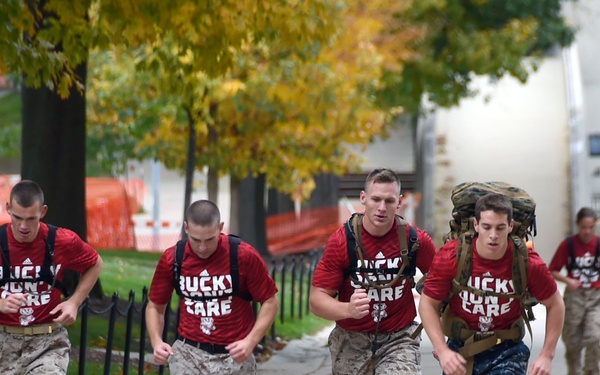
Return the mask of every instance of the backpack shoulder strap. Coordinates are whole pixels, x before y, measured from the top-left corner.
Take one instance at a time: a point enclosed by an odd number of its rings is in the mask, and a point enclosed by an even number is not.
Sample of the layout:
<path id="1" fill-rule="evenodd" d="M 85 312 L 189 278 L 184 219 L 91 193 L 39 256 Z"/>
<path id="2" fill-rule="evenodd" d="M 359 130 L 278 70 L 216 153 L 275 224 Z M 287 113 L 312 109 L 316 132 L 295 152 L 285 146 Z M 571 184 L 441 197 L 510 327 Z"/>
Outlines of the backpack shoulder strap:
<path id="1" fill-rule="evenodd" d="M 229 234 L 230 254 L 230 271 L 232 286 L 232 291 L 233 295 L 237 295 L 242 296 L 239 291 L 240 277 L 239 271 L 238 252 L 238 248 L 241 241 L 240 237 L 235 235 Z"/>
<path id="2" fill-rule="evenodd" d="M 390 287 L 403 278 L 408 278 L 411 286 L 415 286 L 413 277 L 416 273 L 416 256 L 418 252 L 418 233 L 414 227 L 409 226 L 410 238 L 407 239 L 406 230 L 407 222 L 400 216 L 396 216 L 398 232 L 398 238 L 400 249 L 400 256 L 402 263 L 401 268 L 394 268 L 378 269 L 370 268 L 368 262 L 365 262 L 361 245 L 362 213 L 354 213 L 344 226 L 345 230 L 349 263 L 345 271 L 345 277 L 349 277 L 356 282 L 362 284 L 364 288 L 373 287 L 379 289 Z M 357 280 L 356 275 L 359 272 L 367 274 L 373 274 L 374 272 L 395 275 L 390 282 L 382 283 L 375 281 L 370 277 L 365 277 L 366 282 Z M 360 267 L 358 264 L 360 259 Z"/>
<path id="3" fill-rule="evenodd" d="M 414 277 L 416 273 L 416 260 L 419 249 L 418 234 L 416 228 L 410 225 L 400 216 L 396 215 L 398 234 L 402 264 L 402 266 L 399 272 L 403 275 L 411 277 Z M 407 240 L 406 231 L 406 226 L 409 226 L 409 237 Z M 411 280 L 411 286 L 414 286 L 414 280 Z"/>
<path id="4" fill-rule="evenodd" d="M 350 277 L 354 278 L 355 274 L 353 271 L 358 271 L 357 266 L 357 259 L 356 246 L 357 246 L 355 230 L 356 224 L 359 220 L 358 216 L 363 214 L 355 213 L 348 219 L 344 225 L 346 238 L 347 247 L 347 251 L 349 259 L 349 267 L 345 271 L 345 277 Z"/>
<path id="5" fill-rule="evenodd" d="M 600 258 L 600 237 L 596 236 L 597 241 L 595 259 L 594 257 L 593 267 L 597 269 L 600 269 L 600 264 L 599 266 L 598 261 Z"/>
<path id="6" fill-rule="evenodd" d="M 232 280 L 232 295 L 240 297 L 248 301 L 252 301 L 254 299 L 249 292 L 242 293 L 240 290 L 240 285 L 239 258 L 239 253 L 238 249 L 241 242 L 241 238 L 233 234 L 229 234 L 230 252 L 230 272 Z"/>
<path id="7" fill-rule="evenodd" d="M 183 257 L 187 240 L 182 239 L 177 242 L 175 251 L 174 264 L 173 275 L 174 273 L 174 288 L 178 296 L 182 296 L 182 293 L 180 285 L 180 279 Z"/>
<path id="8" fill-rule="evenodd" d="M 472 260 L 473 256 L 472 239 L 463 234 L 461 234 L 457 243 L 456 256 L 457 267 L 455 276 L 453 280 L 453 287 L 448 299 L 461 288 L 466 286 L 472 270 Z"/>
<path id="9" fill-rule="evenodd" d="M 239 290 L 240 279 L 238 255 L 238 249 L 241 239 L 237 236 L 233 235 L 229 235 L 230 251 L 230 271 L 232 286 L 232 294 L 225 294 L 221 297 L 227 297 L 230 295 L 238 296 L 249 301 L 252 301 L 252 296 L 248 293 L 241 293 Z M 187 240 L 181 240 L 176 243 L 173 274 L 174 274 L 174 288 L 178 296 L 183 296 L 180 283 L 180 278 L 183 261 L 183 257 Z M 198 297 L 196 296 L 185 296 L 188 298 L 199 301 L 213 300 L 220 297 L 207 296 Z"/>
<path id="10" fill-rule="evenodd" d="M 573 236 L 569 236 L 565 239 L 566 241 L 569 253 L 568 261 L 567 266 L 567 270 L 570 272 L 574 267 L 575 269 L 575 254 Z"/>
<path id="11" fill-rule="evenodd" d="M 5 225 L 0 226 L 0 244 L 2 256 L 2 278 L 0 281 L 0 286 L 5 285 L 10 279 L 11 272 L 10 267 L 10 256 L 8 247 L 7 228 L 8 224 L 3 224 Z"/>
<path id="12" fill-rule="evenodd" d="M 45 241 L 46 247 L 46 251 L 42 268 L 40 271 L 40 279 L 48 284 L 58 287 L 65 296 L 69 298 L 69 293 L 65 285 L 59 280 L 57 280 L 56 276 L 53 272 L 52 268 L 54 256 L 54 250 L 56 237 L 57 227 L 53 225 L 47 224 L 48 228 L 48 235 Z"/>
<path id="13" fill-rule="evenodd" d="M 533 334 L 530 322 L 536 320 L 533 311 L 533 307 L 538 301 L 530 295 L 528 289 L 528 276 L 529 254 L 529 250 L 524 240 L 516 235 L 512 235 L 511 239 L 514 246 L 513 267 L 512 272 L 514 283 L 515 292 L 519 297 L 519 302 L 521 310 L 521 315 L 530 336 L 533 346 Z"/>

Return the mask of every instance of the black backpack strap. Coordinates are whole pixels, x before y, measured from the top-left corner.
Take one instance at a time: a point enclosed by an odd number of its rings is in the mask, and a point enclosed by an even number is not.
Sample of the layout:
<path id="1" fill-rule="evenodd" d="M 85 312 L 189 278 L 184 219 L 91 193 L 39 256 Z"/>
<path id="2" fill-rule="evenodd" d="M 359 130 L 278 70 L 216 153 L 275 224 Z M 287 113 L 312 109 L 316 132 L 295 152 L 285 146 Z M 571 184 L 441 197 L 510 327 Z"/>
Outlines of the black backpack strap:
<path id="1" fill-rule="evenodd" d="M 52 273 L 52 269 L 51 268 L 53 264 L 54 254 L 54 250 L 57 228 L 57 227 L 53 225 L 47 224 L 48 228 L 48 235 L 46 239 L 45 238 L 46 249 L 43 266 L 40 271 L 40 276 L 38 279 L 56 287 L 67 297 L 70 296 L 66 287 L 61 281 L 56 279 L 56 275 Z"/>
<path id="2" fill-rule="evenodd" d="M 569 255 L 567 267 L 568 272 L 571 272 L 575 266 L 575 256 L 573 238 L 572 236 L 568 236 L 566 239 L 567 247 L 568 247 Z"/>
<path id="3" fill-rule="evenodd" d="M 409 263 L 405 269 L 404 274 L 408 276 L 416 276 L 416 263 L 417 257 L 419 250 L 418 234 L 416 228 L 412 226 L 409 226 L 409 242 L 408 246 L 409 254 L 408 252 Z"/>
<path id="4" fill-rule="evenodd" d="M 230 251 L 230 272 L 232 280 L 232 288 L 234 293 L 239 290 L 239 276 L 238 253 L 238 247 L 241 242 L 240 238 L 234 235 L 229 235 Z"/>
<path id="5" fill-rule="evenodd" d="M 597 241 L 596 250 L 593 263 L 589 266 L 581 267 L 577 265 L 576 261 L 573 236 L 567 236 L 566 241 L 569 253 L 568 261 L 567 265 L 567 269 L 570 273 L 574 268 L 584 269 L 582 268 L 591 269 L 599 269 L 598 261 L 600 258 L 600 238 L 596 237 Z"/>
<path id="6" fill-rule="evenodd" d="M 344 225 L 346 237 L 347 247 L 347 251 L 349 259 L 349 267 L 345 269 L 345 273 L 344 277 L 346 278 L 350 277 L 356 280 L 355 277 L 355 272 L 359 271 L 357 266 L 356 244 L 356 240 L 355 235 L 353 231 L 351 222 L 352 216 Z"/>
<path id="7" fill-rule="evenodd" d="M 600 265 L 598 265 L 598 261 L 600 257 L 600 237 L 596 236 L 597 241 L 596 252 L 593 264 L 593 267 L 600 270 Z"/>
<path id="8" fill-rule="evenodd" d="M 238 248 L 241 241 L 240 237 L 235 235 L 229 234 L 230 252 L 230 273 L 232 280 L 232 293 L 234 296 L 238 296 L 246 300 L 251 301 L 253 300 L 252 296 L 248 293 L 241 293 L 239 288 L 240 282 L 240 278 L 238 256 Z"/>
<path id="9" fill-rule="evenodd" d="M 232 293 L 224 294 L 218 297 L 212 296 L 184 296 L 187 298 L 198 301 L 205 301 L 232 296 L 238 296 L 249 301 L 252 301 L 252 296 L 248 293 L 241 293 L 239 290 L 240 278 L 238 256 L 238 249 L 241 239 L 237 236 L 233 235 L 229 235 L 230 251 L 230 271 L 232 286 Z M 179 296 L 183 296 L 180 285 L 180 278 L 183 261 L 183 257 L 187 240 L 181 240 L 177 242 L 175 253 L 174 268 L 174 289 Z"/>
<path id="10" fill-rule="evenodd" d="M 418 235 L 416 228 L 409 225 L 409 239 L 406 238 L 406 223 L 401 217 L 397 217 L 398 238 L 400 245 L 402 264 L 402 268 L 393 268 L 379 269 L 367 267 L 363 264 L 361 267 L 357 266 L 358 258 L 357 253 L 361 250 L 357 248 L 360 241 L 360 233 L 357 233 L 362 225 L 360 221 L 362 214 L 356 213 L 344 224 L 345 230 L 349 263 L 344 272 L 344 277 L 351 279 L 367 288 L 370 286 L 359 281 L 355 273 L 374 274 L 388 274 L 411 279 L 411 286 L 414 286 L 414 277 L 416 273 L 416 260 L 419 248 Z M 397 280 L 392 282 L 393 285 Z"/>
<path id="11" fill-rule="evenodd" d="M 33 279 L 33 282 L 37 282 L 42 281 L 51 286 L 56 287 L 67 297 L 69 296 L 67 289 L 61 281 L 56 279 L 56 275 L 52 271 L 54 255 L 54 249 L 57 227 L 52 225 L 47 224 L 48 228 L 48 235 L 45 241 L 45 250 L 44 262 L 41 268 L 39 277 Z M 4 285 L 11 279 L 10 262 L 10 257 L 8 249 L 7 226 L 6 224 L 0 227 L 0 245 L 2 248 L 2 259 L 3 277 L 0 282 L 0 286 Z M 32 279 L 14 279 L 18 281 L 29 281 Z"/>
<path id="12" fill-rule="evenodd" d="M 0 281 L 0 286 L 4 286 L 10 279 L 11 274 L 10 265 L 10 257 L 8 249 L 7 226 L 7 224 L 3 224 L 5 225 L 0 226 L 0 244 L 2 255 L 2 269 L 3 271 L 2 278 Z"/>
<path id="13" fill-rule="evenodd" d="M 176 245 L 174 263 L 174 268 L 173 272 L 174 278 L 174 288 L 178 296 L 182 296 L 182 293 L 180 285 L 180 278 L 182 266 L 183 256 L 185 250 L 185 246 L 188 240 L 179 240 Z"/>

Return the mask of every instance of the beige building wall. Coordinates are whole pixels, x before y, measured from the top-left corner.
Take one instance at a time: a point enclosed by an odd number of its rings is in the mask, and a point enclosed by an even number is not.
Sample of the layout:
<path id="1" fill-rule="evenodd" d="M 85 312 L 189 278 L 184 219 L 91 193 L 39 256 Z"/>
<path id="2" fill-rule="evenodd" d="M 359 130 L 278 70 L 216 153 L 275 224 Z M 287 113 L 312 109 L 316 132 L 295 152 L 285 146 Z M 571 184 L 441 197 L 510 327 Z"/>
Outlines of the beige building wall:
<path id="1" fill-rule="evenodd" d="M 437 145 L 434 179 L 435 189 L 435 238 L 437 245 L 441 244 L 441 235 L 447 231 L 452 209 L 450 193 L 453 186 L 465 181 L 504 181 L 525 189 L 536 201 L 538 235 L 534 238 L 535 248 L 548 263 L 558 244 L 569 232 L 569 197 L 570 179 L 568 114 L 563 65 L 560 57 L 552 57 L 544 61 L 537 72 L 532 73 L 525 86 L 513 78 L 505 78 L 494 84 L 483 78 L 476 81 L 479 93 L 476 97 L 463 101 L 459 107 L 446 110 L 438 110 L 435 114 Z"/>

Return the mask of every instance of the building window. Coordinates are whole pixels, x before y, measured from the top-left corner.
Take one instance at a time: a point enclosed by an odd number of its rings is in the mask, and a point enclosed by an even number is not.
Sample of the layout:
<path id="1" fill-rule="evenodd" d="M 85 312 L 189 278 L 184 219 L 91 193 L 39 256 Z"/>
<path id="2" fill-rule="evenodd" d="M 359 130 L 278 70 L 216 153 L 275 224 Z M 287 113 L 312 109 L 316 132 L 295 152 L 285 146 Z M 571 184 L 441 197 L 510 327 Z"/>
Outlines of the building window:
<path id="1" fill-rule="evenodd" d="M 600 134 L 593 134 L 589 136 L 589 144 L 590 156 L 600 156 Z"/>

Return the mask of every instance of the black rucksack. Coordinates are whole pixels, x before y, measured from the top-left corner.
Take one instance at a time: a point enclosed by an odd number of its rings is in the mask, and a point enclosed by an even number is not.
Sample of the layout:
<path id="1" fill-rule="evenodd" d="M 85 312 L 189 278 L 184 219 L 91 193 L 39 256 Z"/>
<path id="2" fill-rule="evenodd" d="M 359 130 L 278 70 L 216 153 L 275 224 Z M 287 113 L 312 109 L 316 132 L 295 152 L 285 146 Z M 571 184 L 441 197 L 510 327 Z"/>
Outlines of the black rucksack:
<path id="1" fill-rule="evenodd" d="M 204 301 L 211 300 L 233 296 L 238 296 L 248 301 L 252 301 L 252 296 L 248 293 L 241 293 L 239 290 L 239 277 L 238 254 L 238 247 L 242 240 L 237 236 L 229 234 L 230 252 L 230 271 L 232 286 L 232 293 L 225 293 L 218 296 L 190 296 L 183 293 L 180 286 L 180 278 L 184 252 L 187 240 L 181 240 L 177 242 L 174 261 L 174 288 L 178 296 L 198 301 Z"/>
<path id="2" fill-rule="evenodd" d="M 401 216 L 396 215 L 398 234 L 402 264 L 401 268 L 377 268 L 365 267 L 365 261 L 361 243 L 362 213 L 354 213 L 344 226 L 346 235 L 347 248 L 349 259 L 349 265 L 345 272 L 345 277 L 349 277 L 356 283 L 363 286 L 365 288 L 372 287 L 380 289 L 387 288 L 402 279 L 409 279 L 411 287 L 414 286 L 414 277 L 416 273 L 416 260 L 419 248 L 418 235 L 416 229 L 410 225 L 410 236 L 407 242 L 406 235 L 406 222 Z M 382 282 L 379 280 L 373 280 L 369 277 L 365 277 L 366 283 L 357 279 L 356 273 L 379 276 L 382 275 L 394 275 L 392 282 Z M 362 267 L 357 267 L 357 261 L 360 259 Z"/>
<path id="3" fill-rule="evenodd" d="M 8 247 L 8 243 L 7 228 L 8 224 L 0 225 L 0 244 L 2 256 L 2 268 L 3 272 L 2 277 L 0 280 L 0 288 L 9 282 L 44 282 L 49 285 L 56 287 L 67 297 L 69 296 L 67 289 L 61 281 L 56 279 L 56 276 L 52 273 L 51 268 L 53 264 L 55 239 L 56 235 L 57 227 L 48 224 L 48 237 L 45 239 L 46 247 L 44 262 L 41 268 L 39 276 L 35 278 L 18 278 L 12 277 L 10 258 L 10 253 Z"/>

